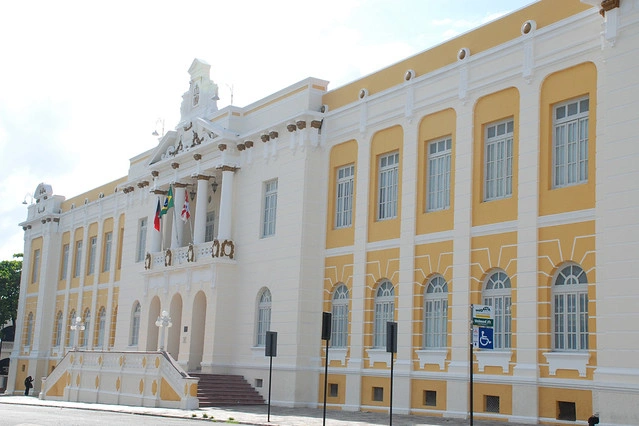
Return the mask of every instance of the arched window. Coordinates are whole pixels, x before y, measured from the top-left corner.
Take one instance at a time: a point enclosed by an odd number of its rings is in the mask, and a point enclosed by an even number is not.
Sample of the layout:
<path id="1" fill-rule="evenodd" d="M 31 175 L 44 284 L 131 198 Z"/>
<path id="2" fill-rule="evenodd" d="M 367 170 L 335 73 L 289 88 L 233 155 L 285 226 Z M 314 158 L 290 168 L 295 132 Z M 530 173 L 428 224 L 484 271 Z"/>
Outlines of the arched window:
<path id="1" fill-rule="evenodd" d="M 140 319 L 141 307 L 140 303 L 136 301 L 133 307 L 131 320 L 130 339 L 130 346 L 138 346 L 139 337 Z"/>
<path id="2" fill-rule="evenodd" d="M 502 271 L 496 271 L 489 276 L 485 283 L 483 294 L 483 304 L 493 307 L 494 321 L 493 337 L 494 343 L 494 349 L 507 349 L 511 348 L 512 333 L 511 324 L 512 315 L 511 314 L 511 282 L 507 274 Z"/>
<path id="3" fill-rule="evenodd" d="M 442 276 L 434 276 L 428 283 L 425 290 L 424 299 L 424 348 L 429 349 L 447 347 L 447 319 L 448 297 L 448 290 L 447 283 Z"/>
<path id="4" fill-rule="evenodd" d="M 98 325 L 96 335 L 95 347 L 101 348 L 104 347 L 104 343 L 106 326 L 106 310 L 104 306 L 102 306 L 99 311 L 98 316 Z"/>
<path id="5" fill-rule="evenodd" d="M 271 313 L 271 293 L 268 289 L 264 289 L 261 294 L 259 299 L 257 313 L 256 342 L 256 346 L 265 346 L 266 336 L 266 332 L 270 331 Z"/>
<path id="6" fill-rule="evenodd" d="M 553 296 L 554 350 L 561 351 L 584 351 L 588 349 L 588 284 L 585 271 L 577 265 L 571 264 L 560 269 L 555 279 L 552 290 Z"/>
<path id="7" fill-rule="evenodd" d="M 31 346 L 32 340 L 32 336 L 34 324 L 34 316 L 32 312 L 29 312 L 27 319 L 26 327 L 25 344 L 26 347 Z"/>
<path id="8" fill-rule="evenodd" d="M 62 334 L 63 320 L 63 316 L 62 311 L 57 311 L 59 312 L 56 314 L 53 344 L 54 347 L 60 347 L 61 343 Z"/>
<path id="9" fill-rule="evenodd" d="M 83 322 L 85 327 L 83 331 L 82 332 L 82 347 L 87 347 L 89 344 L 90 325 L 91 317 L 91 313 L 89 308 L 85 309 L 85 310 Z"/>
<path id="10" fill-rule="evenodd" d="M 347 347 L 348 327 L 348 309 L 349 301 L 348 288 L 343 284 L 341 284 L 335 289 L 332 300 L 332 315 L 331 338 L 331 347 Z"/>
<path id="11" fill-rule="evenodd" d="M 386 338 L 387 322 L 394 321 L 394 288 L 392 283 L 387 280 L 383 280 L 377 290 L 375 300 L 374 323 L 374 335 L 373 348 L 382 348 L 386 347 Z"/>
<path id="12" fill-rule="evenodd" d="M 74 324 L 74 322 L 76 315 L 76 311 L 72 310 L 69 315 L 68 319 L 68 323 L 67 327 L 69 331 L 67 336 L 66 347 L 70 347 L 75 344 L 75 335 L 76 331 L 70 328 Z"/>

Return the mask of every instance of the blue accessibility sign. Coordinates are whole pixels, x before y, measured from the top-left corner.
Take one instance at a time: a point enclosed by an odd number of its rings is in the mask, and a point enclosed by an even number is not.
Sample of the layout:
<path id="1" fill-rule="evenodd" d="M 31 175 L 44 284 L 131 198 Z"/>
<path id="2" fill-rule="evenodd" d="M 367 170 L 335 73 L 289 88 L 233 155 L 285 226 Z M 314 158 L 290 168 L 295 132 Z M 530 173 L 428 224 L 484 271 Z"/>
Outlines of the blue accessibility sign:
<path id="1" fill-rule="evenodd" d="M 493 328 L 485 327 L 479 327 L 478 330 L 478 341 L 477 341 L 479 349 L 494 349 Z"/>

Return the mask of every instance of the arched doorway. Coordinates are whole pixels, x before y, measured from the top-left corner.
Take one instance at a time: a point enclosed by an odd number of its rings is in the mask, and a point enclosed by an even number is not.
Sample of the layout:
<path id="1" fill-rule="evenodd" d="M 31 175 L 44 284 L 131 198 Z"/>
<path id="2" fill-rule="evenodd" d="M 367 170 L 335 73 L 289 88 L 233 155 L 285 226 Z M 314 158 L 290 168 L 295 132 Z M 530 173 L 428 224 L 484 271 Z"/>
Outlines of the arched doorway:
<path id="1" fill-rule="evenodd" d="M 156 295 L 151 301 L 149 308 L 147 323 L 146 351 L 156 351 L 159 347 L 158 343 L 159 329 L 155 323 L 157 319 L 160 314 L 160 307 L 161 307 L 159 298 Z"/>
<path id="2" fill-rule="evenodd" d="M 189 353 L 188 370 L 193 371 L 200 370 L 203 353 L 204 338 L 205 334 L 206 312 L 206 297 L 203 291 L 199 291 L 194 298 L 191 318 L 190 341 Z"/>
<path id="3" fill-rule="evenodd" d="M 167 350 L 174 360 L 178 360 L 180 343 L 180 338 L 182 323 L 181 324 L 183 300 L 180 294 L 175 294 L 171 300 L 169 311 L 173 326 L 168 329 L 168 335 Z"/>

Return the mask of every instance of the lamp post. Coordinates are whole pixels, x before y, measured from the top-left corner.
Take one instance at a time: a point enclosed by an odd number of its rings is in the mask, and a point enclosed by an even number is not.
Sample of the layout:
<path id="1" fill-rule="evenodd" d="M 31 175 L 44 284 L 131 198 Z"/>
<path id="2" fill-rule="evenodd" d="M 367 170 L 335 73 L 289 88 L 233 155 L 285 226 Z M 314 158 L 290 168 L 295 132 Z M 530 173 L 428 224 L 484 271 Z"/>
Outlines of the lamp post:
<path id="1" fill-rule="evenodd" d="M 155 323 L 160 329 L 160 344 L 159 351 L 164 351 L 165 333 L 165 329 L 171 327 L 172 325 L 171 319 L 167 311 L 162 311 L 161 315 L 157 319 Z"/>
<path id="2" fill-rule="evenodd" d="M 76 316 L 70 328 L 70 329 L 74 331 L 75 336 L 74 337 L 74 344 L 73 351 L 77 350 L 79 342 L 79 331 L 84 331 L 85 329 L 85 325 L 80 316 Z"/>

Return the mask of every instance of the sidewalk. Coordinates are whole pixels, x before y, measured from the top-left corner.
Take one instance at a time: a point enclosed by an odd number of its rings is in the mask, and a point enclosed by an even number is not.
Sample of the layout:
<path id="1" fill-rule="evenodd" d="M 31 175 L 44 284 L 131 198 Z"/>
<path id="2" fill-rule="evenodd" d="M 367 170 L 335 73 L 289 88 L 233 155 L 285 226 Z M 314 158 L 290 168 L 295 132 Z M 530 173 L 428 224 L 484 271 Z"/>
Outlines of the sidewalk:
<path id="1" fill-rule="evenodd" d="M 220 408 L 205 408 L 194 410 L 169 409 L 163 408 L 141 407 L 42 400 L 32 396 L 22 396 L 0 395 L 0 404 L 13 404 L 37 406 L 64 407 L 97 411 L 109 411 L 163 417 L 199 419 L 224 423 L 228 421 L 237 424 L 265 426 L 314 426 L 323 424 L 323 408 L 297 408 L 271 407 L 270 414 L 270 422 L 268 422 L 268 406 L 244 406 Z M 332 410 L 326 410 L 326 425 L 335 426 L 358 425 L 388 425 L 390 419 L 388 413 L 351 412 Z M 445 425 L 454 426 L 469 425 L 469 420 L 393 414 L 393 424 L 399 426 L 424 426 Z M 500 425 L 519 425 L 514 423 L 499 422 L 479 420 L 475 414 L 474 423 L 479 426 Z"/>

